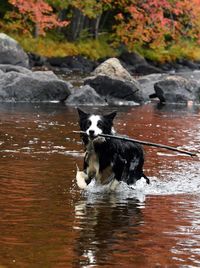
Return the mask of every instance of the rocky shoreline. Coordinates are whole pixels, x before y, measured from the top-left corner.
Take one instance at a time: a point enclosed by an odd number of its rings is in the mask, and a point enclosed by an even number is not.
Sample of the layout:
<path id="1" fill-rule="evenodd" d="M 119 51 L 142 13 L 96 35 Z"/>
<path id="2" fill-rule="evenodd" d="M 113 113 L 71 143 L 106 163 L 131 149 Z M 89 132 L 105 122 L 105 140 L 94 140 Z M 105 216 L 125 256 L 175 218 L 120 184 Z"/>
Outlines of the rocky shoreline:
<path id="1" fill-rule="evenodd" d="M 99 62 L 94 62 L 81 56 L 74 57 L 70 56 L 62 58 L 53 58 L 49 59 L 33 54 L 26 54 L 16 41 L 1 32 L 0 37 L 0 102 L 36 102 L 61 101 L 68 105 L 76 106 L 81 105 L 109 105 L 113 104 L 128 105 L 144 104 L 156 98 L 160 103 L 177 103 L 186 104 L 189 100 L 196 104 L 200 104 L 200 62 L 193 62 L 184 60 L 174 63 L 169 63 L 161 65 L 149 62 L 141 56 L 135 53 L 124 53 L 118 58 L 113 58 L 105 59 Z M 83 85 L 78 87 L 59 77 L 54 73 L 61 73 L 65 75 L 69 75 L 73 73 L 84 76 Z"/>

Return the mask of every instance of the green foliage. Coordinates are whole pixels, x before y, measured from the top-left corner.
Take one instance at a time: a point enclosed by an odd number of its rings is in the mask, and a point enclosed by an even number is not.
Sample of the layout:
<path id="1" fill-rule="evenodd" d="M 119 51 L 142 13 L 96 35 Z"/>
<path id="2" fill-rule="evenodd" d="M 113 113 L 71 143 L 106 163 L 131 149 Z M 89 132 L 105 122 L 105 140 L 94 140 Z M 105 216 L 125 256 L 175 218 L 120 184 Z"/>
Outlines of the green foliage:
<path id="1" fill-rule="evenodd" d="M 77 55 L 79 54 L 87 57 L 93 60 L 96 60 L 100 58 L 110 57 L 117 56 L 117 51 L 113 49 L 107 41 L 106 37 L 99 38 L 98 40 L 90 39 L 74 43 L 67 42 L 64 40 L 62 35 L 58 35 L 54 34 L 50 34 L 45 37 L 40 37 L 36 39 L 32 37 L 28 36 L 27 37 L 18 35 L 12 34 L 12 37 L 16 39 L 26 51 L 32 52 L 41 55 L 49 57 L 61 56 L 60 57 Z"/>
<path id="2" fill-rule="evenodd" d="M 95 40 L 93 39 L 89 39 L 79 42 L 76 43 L 77 48 L 80 53 L 81 54 L 90 58 L 96 60 L 100 58 L 113 57 L 117 56 L 119 54 L 118 50 L 113 48 L 109 43 L 108 39 L 106 37 L 102 37 Z"/>
<path id="3" fill-rule="evenodd" d="M 101 58 L 112 57 L 119 56 L 120 52 L 119 49 L 114 49 L 110 44 L 110 42 L 107 36 L 102 37 L 96 40 L 92 39 L 87 39 L 79 41 L 74 43 L 66 42 L 63 36 L 59 34 L 52 33 L 47 35 L 46 37 L 39 37 L 38 39 L 28 36 L 27 37 L 18 35 L 12 34 L 12 37 L 16 39 L 22 46 L 26 51 L 36 53 L 44 56 L 51 57 L 58 56 L 62 57 L 66 56 L 81 55 L 85 56 L 93 60 L 97 60 Z M 147 48 L 137 45 L 135 50 L 146 58 L 153 61 L 161 62 L 161 63 L 173 61 L 183 58 L 194 60 L 200 60 L 200 49 L 199 45 L 195 42 L 186 40 L 181 40 L 177 43 L 171 44 L 168 48 L 158 47 L 154 49 L 150 48 Z"/>
<path id="4" fill-rule="evenodd" d="M 178 59 L 200 60 L 200 46 L 195 42 L 182 39 L 177 42 L 172 43 L 171 45 L 166 48 L 160 47 L 153 49 L 152 48 L 136 47 L 136 51 L 142 55 L 146 58 L 150 60 L 163 63 L 166 62 L 176 61 Z"/>

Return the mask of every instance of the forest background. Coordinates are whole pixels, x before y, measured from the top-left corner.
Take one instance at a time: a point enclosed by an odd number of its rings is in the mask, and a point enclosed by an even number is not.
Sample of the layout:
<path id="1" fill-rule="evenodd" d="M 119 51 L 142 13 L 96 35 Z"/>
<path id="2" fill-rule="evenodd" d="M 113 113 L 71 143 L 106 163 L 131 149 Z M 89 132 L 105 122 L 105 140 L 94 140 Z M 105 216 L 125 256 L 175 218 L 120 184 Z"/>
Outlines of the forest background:
<path id="1" fill-rule="evenodd" d="M 16 39 L 26 51 L 49 57 L 57 56 L 82 55 L 94 60 L 109 57 L 116 56 L 125 51 L 135 51 L 139 53 L 149 60 L 161 62 L 176 61 L 177 59 L 184 58 L 192 60 L 200 60 L 200 0 L 94 0 L 88 0 L 86 1 L 78 0 L 0 0 L 0 27 L 1 31 Z"/>

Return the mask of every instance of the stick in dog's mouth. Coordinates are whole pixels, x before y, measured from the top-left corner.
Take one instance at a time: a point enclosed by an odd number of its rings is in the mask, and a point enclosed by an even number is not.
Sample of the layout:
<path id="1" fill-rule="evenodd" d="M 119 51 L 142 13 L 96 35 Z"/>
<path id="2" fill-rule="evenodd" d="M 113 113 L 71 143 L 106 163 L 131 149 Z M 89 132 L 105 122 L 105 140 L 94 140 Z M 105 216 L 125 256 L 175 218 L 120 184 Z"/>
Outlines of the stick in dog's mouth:
<path id="1" fill-rule="evenodd" d="M 198 152 L 192 152 L 180 149 L 179 149 L 176 147 L 174 147 L 166 145 L 160 144 L 144 141 L 139 140 L 126 137 L 122 136 L 112 135 L 104 134 L 100 134 L 97 136 L 108 138 L 112 138 L 121 140 L 126 141 L 137 143 L 143 145 L 155 147 L 167 149 L 169 150 L 178 152 L 182 154 L 190 155 L 192 157 L 197 156 L 195 157 L 199 157 L 200 153 Z M 73 133 L 80 134 L 87 134 L 86 132 L 82 131 L 73 131 Z"/>

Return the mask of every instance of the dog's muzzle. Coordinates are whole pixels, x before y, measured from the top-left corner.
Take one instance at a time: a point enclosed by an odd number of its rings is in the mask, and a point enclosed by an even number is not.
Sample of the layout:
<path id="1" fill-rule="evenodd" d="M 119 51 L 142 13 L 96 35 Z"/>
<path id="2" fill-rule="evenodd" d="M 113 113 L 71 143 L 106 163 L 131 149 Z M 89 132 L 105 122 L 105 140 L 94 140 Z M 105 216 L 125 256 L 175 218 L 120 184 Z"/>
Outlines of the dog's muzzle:
<path id="1" fill-rule="evenodd" d="M 95 131 L 91 130 L 89 130 L 89 137 L 92 141 L 95 137 L 98 137 L 95 135 Z"/>

